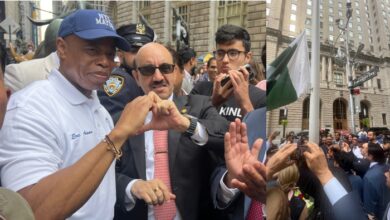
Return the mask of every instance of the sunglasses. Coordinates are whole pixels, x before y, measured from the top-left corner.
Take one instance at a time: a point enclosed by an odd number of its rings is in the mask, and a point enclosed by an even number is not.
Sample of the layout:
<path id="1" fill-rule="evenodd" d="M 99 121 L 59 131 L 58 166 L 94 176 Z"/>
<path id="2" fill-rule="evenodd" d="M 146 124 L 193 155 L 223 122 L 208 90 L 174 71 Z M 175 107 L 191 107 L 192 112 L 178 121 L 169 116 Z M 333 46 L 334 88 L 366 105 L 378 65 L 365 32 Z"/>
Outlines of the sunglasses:
<path id="1" fill-rule="evenodd" d="M 173 72 L 175 66 L 174 64 L 170 64 L 164 63 L 157 67 L 153 65 L 147 65 L 142 67 L 138 67 L 138 69 L 141 74 L 145 76 L 150 76 L 154 74 L 157 68 L 163 74 L 169 74 Z"/>

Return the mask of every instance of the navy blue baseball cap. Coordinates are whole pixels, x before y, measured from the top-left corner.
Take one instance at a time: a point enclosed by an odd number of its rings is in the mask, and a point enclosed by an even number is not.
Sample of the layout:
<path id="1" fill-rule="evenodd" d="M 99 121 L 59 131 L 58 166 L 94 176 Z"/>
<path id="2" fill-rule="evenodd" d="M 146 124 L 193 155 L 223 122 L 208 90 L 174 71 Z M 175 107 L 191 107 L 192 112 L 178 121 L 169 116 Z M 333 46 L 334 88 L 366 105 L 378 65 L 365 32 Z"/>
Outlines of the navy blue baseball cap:
<path id="1" fill-rule="evenodd" d="M 84 40 L 95 40 L 101 38 L 114 38 L 116 46 L 120 49 L 126 51 L 130 51 L 130 46 L 128 42 L 123 38 L 116 33 L 115 28 L 110 18 L 104 13 L 100 11 L 96 10 L 78 10 L 65 17 L 60 26 L 58 34 L 59 37 L 65 37 L 73 34 Z"/>

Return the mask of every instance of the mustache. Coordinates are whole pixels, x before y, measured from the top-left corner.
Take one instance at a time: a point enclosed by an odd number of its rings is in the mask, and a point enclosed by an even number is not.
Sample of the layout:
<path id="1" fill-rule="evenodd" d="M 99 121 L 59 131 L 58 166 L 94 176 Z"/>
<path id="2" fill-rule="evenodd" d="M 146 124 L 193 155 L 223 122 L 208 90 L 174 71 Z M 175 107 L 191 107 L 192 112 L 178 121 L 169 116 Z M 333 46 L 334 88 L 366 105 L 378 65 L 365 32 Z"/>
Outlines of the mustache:
<path id="1" fill-rule="evenodd" d="M 168 84 L 164 81 L 166 80 L 161 80 L 159 81 L 153 81 L 151 85 L 151 86 L 155 87 L 153 86 L 163 86 Z"/>

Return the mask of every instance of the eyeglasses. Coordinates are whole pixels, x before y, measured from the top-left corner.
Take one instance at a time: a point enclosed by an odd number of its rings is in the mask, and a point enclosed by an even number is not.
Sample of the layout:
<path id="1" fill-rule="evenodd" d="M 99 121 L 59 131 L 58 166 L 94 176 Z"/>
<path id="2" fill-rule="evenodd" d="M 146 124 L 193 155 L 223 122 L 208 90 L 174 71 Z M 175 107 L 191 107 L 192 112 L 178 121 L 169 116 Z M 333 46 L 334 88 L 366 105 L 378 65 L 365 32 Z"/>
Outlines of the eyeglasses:
<path id="1" fill-rule="evenodd" d="M 248 53 L 245 51 L 241 51 L 234 49 L 230 49 L 227 51 L 220 49 L 213 52 L 214 53 L 214 57 L 218 60 L 223 60 L 226 54 L 227 54 L 229 59 L 232 60 L 234 60 L 238 58 L 241 53 Z"/>
<path id="2" fill-rule="evenodd" d="M 146 76 L 150 76 L 154 74 L 157 68 L 163 74 L 169 74 L 173 72 L 175 66 L 174 64 L 170 64 L 164 63 L 157 67 L 153 65 L 147 65 L 142 67 L 138 67 L 138 69 L 142 75 Z"/>

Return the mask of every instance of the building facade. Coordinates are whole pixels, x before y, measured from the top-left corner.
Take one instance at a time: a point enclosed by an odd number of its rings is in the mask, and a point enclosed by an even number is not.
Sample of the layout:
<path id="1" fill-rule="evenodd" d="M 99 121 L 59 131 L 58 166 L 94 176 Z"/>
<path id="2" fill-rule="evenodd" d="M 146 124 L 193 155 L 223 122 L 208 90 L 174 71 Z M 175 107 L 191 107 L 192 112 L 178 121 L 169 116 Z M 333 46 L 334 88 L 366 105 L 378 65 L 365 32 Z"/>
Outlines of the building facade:
<path id="1" fill-rule="evenodd" d="M 189 45 L 200 55 L 204 55 L 215 50 L 215 45 L 214 36 L 219 26 L 229 23 L 241 26 L 247 29 L 251 37 L 252 45 L 252 51 L 257 59 L 260 59 L 261 49 L 265 43 L 266 28 L 265 1 L 222 1 L 94 1 L 95 5 L 101 2 L 102 8 L 113 20 L 117 27 L 130 23 L 136 23 L 140 22 L 141 16 L 153 28 L 158 36 L 157 41 L 166 44 L 175 46 L 176 42 L 176 23 L 174 19 L 174 8 L 186 23 L 189 34 Z"/>
<path id="2" fill-rule="evenodd" d="M 390 0 L 371 1 L 367 0 L 351 0 L 352 16 L 348 25 L 348 34 L 351 57 L 355 57 L 355 64 L 352 68 L 352 74 L 354 79 L 364 74 L 373 67 L 379 66 L 378 76 L 365 82 L 360 88 L 360 93 L 356 102 L 361 111 L 353 116 L 355 123 L 355 129 L 365 127 L 388 127 L 388 122 L 390 111 L 390 23 Z M 351 131 L 351 119 L 349 101 L 348 77 L 345 72 L 345 63 L 342 56 L 345 52 L 345 42 L 347 37 L 339 31 L 338 24 L 345 25 L 346 20 L 346 0 L 322 0 L 320 4 L 320 73 L 320 115 L 320 127 L 324 129 Z M 266 12 L 267 16 L 267 62 L 272 62 L 289 44 L 299 34 L 305 30 L 307 35 L 309 49 L 311 38 L 312 0 L 267 0 Z M 268 112 L 267 119 L 267 131 L 282 130 L 283 126 L 280 120 L 287 119 L 286 131 L 295 131 L 308 130 L 309 112 L 309 94 L 302 97 L 296 102 L 281 108 Z M 365 48 L 357 55 L 357 49 L 362 42 Z"/>

